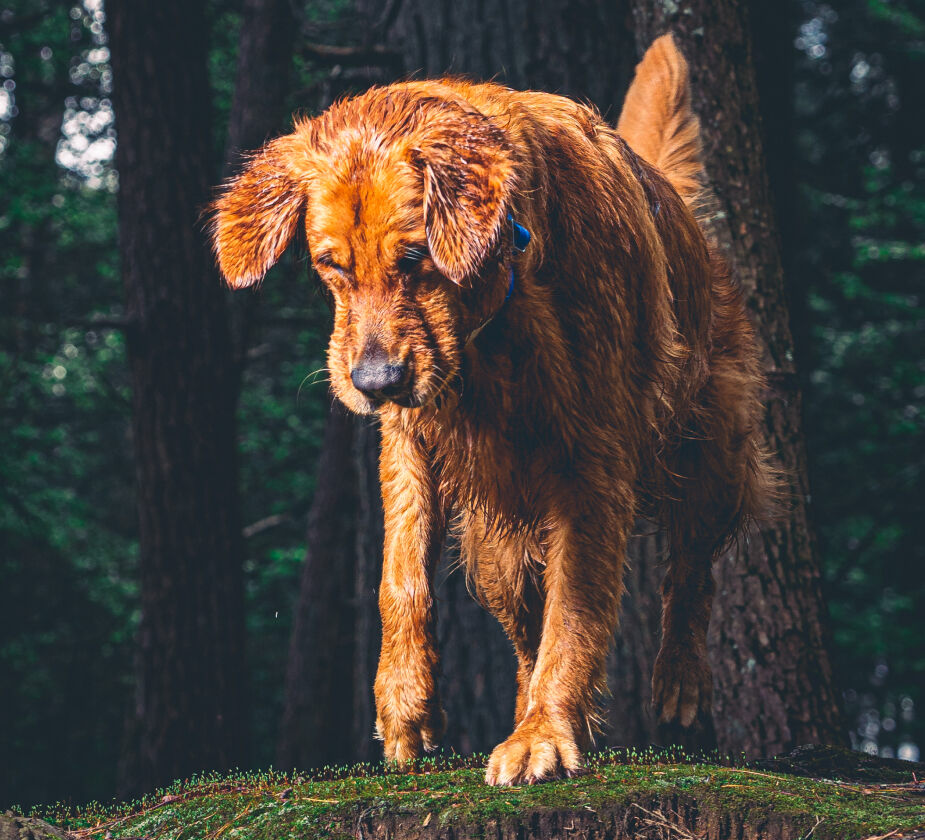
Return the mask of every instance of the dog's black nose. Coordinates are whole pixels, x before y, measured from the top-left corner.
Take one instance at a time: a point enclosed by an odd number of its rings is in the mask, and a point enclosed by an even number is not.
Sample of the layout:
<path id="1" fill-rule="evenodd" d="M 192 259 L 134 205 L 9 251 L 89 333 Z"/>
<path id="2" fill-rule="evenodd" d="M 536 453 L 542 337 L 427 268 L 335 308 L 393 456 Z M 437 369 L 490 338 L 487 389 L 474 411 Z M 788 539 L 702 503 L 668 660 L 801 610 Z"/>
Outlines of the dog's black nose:
<path id="1" fill-rule="evenodd" d="M 406 364 L 390 362 L 386 354 L 378 345 L 366 348 L 363 354 L 351 371 L 351 378 L 354 385 L 357 389 L 368 396 L 378 396 L 387 397 L 392 396 L 402 391 L 406 383 L 408 370 Z"/>

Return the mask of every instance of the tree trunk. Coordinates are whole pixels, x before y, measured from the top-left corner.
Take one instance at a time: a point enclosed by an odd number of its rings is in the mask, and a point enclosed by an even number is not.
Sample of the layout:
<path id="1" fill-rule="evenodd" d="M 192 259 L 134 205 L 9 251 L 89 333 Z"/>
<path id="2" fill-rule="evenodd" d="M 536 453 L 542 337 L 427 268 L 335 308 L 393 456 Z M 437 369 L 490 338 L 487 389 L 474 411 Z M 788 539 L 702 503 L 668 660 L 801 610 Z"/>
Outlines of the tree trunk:
<path id="1" fill-rule="evenodd" d="M 202 235 L 199 215 L 209 197 L 213 176 L 205 17 L 202 3 L 195 0 L 108 3 L 119 138 L 116 161 L 120 177 L 119 208 L 121 261 L 128 302 L 128 347 L 133 383 L 133 421 L 139 518 L 141 607 L 139 681 L 137 689 L 139 753 L 133 778 L 124 780 L 128 787 L 147 789 L 196 772 L 245 764 L 249 729 L 245 686 L 241 524 L 237 488 L 234 375 L 223 289 Z"/>
<path id="2" fill-rule="evenodd" d="M 284 110 L 285 99 L 289 92 L 294 39 L 296 34 L 297 24 L 291 0 L 245 0 L 240 33 L 234 94 L 229 121 L 225 160 L 226 175 L 233 170 L 240 154 L 255 149 L 273 134 L 289 116 Z"/>
<path id="3" fill-rule="evenodd" d="M 349 762 L 354 759 L 351 740 L 343 734 L 352 728 L 355 602 L 355 569 L 358 484 L 352 456 L 355 422 L 339 402 L 333 401 L 328 419 L 316 476 L 316 487 L 308 519 L 306 557 L 289 649 L 284 698 L 284 708 L 277 748 L 277 766 L 284 768 L 307 767 Z"/>
<path id="4" fill-rule="evenodd" d="M 629 0 L 614 0 L 604 3 L 593 0 L 537 0 L 502 0 L 492 3 L 476 0 L 434 3 L 427 0 L 403 0 L 392 29 L 387 32 L 390 44 L 404 53 L 406 67 L 426 77 L 461 73 L 482 80 L 491 79 L 518 89 L 540 89 L 594 102 L 604 114 L 615 121 L 635 63 L 629 31 Z"/>
<path id="5" fill-rule="evenodd" d="M 199 4 L 152 7 L 114 3 L 110 11 L 120 137 L 117 158 L 121 186 L 119 207 L 124 270 L 129 301 L 129 345 L 135 388 L 134 415 L 142 547 L 142 620 L 138 717 L 139 751 L 123 787 L 149 788 L 153 784 L 203 768 L 232 766 L 245 761 L 249 726 L 243 654 L 243 593 L 234 411 L 246 336 L 232 347 L 223 290 L 203 241 L 198 217 L 214 185 L 204 11 Z M 246 0 L 241 31 L 237 79 L 228 130 L 225 172 L 230 173 L 236 152 L 257 144 L 278 126 L 284 111 L 295 28 L 290 0 Z M 253 300 L 242 316 L 249 323 Z M 159 110 L 163 98 L 171 108 Z"/>
<path id="6" fill-rule="evenodd" d="M 625 575 L 626 593 L 623 600 L 619 627 L 607 666 L 608 685 L 612 694 L 607 701 L 605 729 L 599 744 L 611 746 L 644 746 L 657 741 L 657 729 L 651 703 L 651 679 L 661 634 L 661 605 L 660 588 L 667 556 L 667 540 L 664 532 L 651 522 L 639 521 L 636 526 L 636 535 L 628 542 Z"/>
<path id="7" fill-rule="evenodd" d="M 785 475 L 788 508 L 781 517 L 754 530 L 715 566 L 716 596 L 710 638 L 710 653 L 714 674 L 714 715 L 720 748 L 733 754 L 744 753 L 750 757 L 780 753 L 802 743 L 840 743 L 845 739 L 828 654 L 827 622 L 811 525 L 801 414 L 783 284 L 783 272 L 762 148 L 756 84 L 749 42 L 746 4 L 732 0 L 689 0 L 679 5 L 633 1 L 639 54 L 660 34 L 671 30 L 690 63 L 694 108 L 701 118 L 707 171 L 719 204 L 713 232 L 735 276 L 744 289 L 762 347 L 768 380 L 766 440 Z"/>
<path id="8" fill-rule="evenodd" d="M 355 761 L 375 761 L 381 757 L 381 745 L 373 738 L 376 716 L 373 687 L 381 641 L 381 632 L 378 605 L 378 589 L 381 576 L 384 538 L 384 521 L 378 471 L 379 441 L 379 426 L 357 417 L 354 421 L 357 429 L 353 459 L 358 481 L 358 502 L 355 538 L 355 572 L 354 585 L 356 612 L 354 633 L 356 640 L 353 667 L 353 746 Z"/>

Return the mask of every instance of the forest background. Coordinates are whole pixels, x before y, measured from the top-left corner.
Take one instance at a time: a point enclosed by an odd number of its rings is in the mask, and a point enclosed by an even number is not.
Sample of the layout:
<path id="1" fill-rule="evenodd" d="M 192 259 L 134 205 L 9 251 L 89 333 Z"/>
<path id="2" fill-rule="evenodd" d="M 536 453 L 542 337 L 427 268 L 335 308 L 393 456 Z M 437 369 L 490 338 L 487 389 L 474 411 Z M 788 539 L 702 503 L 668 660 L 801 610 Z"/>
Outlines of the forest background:
<path id="1" fill-rule="evenodd" d="M 158 741 L 147 728 L 152 678 L 141 618 L 143 597 L 130 356 L 132 297 L 126 294 L 118 240 L 119 153 L 114 109 L 111 25 L 102 0 L 0 2 L 0 539 L 0 806 L 106 798 L 144 788 L 154 778 L 139 751 Z M 746 3 L 760 98 L 755 123 L 763 138 L 779 230 L 812 492 L 809 507 L 822 576 L 835 685 L 843 701 L 844 733 L 856 749 L 914 760 L 925 740 L 925 534 L 923 528 L 925 341 L 922 283 L 925 263 L 925 5 L 919 0 L 755 1 Z M 330 316 L 301 252 L 293 251 L 257 295 L 241 295 L 228 304 L 236 408 L 237 498 L 230 501 L 241 539 L 228 553 L 234 568 L 203 564 L 217 591 L 239 575 L 243 600 L 228 629 L 246 653 L 232 687 L 237 748 L 199 765 L 298 766 L 376 758 L 369 722 L 375 658 L 375 567 L 379 540 L 374 477 L 375 428 L 332 413 L 322 372 Z M 411 73 L 465 72 L 590 99 L 614 119 L 638 54 L 639 3 L 543 3 L 531 18 L 517 3 L 499 3 L 512 16 L 496 21 L 478 1 L 450 4 L 241 0 L 190 1 L 179 30 L 152 5 L 150 27 L 137 30 L 162 57 L 199 55 L 208 73 L 190 78 L 178 59 L 166 86 L 192 144 L 207 138 L 205 182 L 215 184 L 236 165 L 238 153 L 287 128 L 292 111 L 315 112 L 337 96 Z M 451 718 L 449 744 L 459 750 L 487 750 L 504 735 L 512 710 L 512 657 L 498 629 L 472 604 L 449 558 L 439 588 Z M 648 731 L 614 721 L 605 741 L 628 744 Z M 516 31 L 542 48 L 528 55 L 503 33 Z M 113 2 L 110 14 L 129 29 L 131 4 Z M 168 163 L 155 175 L 168 185 L 175 176 Z"/>

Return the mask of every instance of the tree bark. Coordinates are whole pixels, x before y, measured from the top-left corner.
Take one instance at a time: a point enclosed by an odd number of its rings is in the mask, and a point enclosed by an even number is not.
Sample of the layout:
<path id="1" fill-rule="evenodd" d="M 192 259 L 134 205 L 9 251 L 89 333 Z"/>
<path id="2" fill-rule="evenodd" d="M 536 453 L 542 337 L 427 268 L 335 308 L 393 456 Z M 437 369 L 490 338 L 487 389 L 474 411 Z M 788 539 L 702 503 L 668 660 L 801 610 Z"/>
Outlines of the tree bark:
<path id="1" fill-rule="evenodd" d="M 197 0 L 159 0 L 155 2 L 115 2 L 108 5 L 119 138 L 116 160 L 120 178 L 119 208 L 121 260 L 127 298 L 128 348 L 133 384 L 133 427 L 139 519 L 141 616 L 137 705 L 139 749 L 135 771 L 124 787 L 147 790 L 196 771 L 227 768 L 246 763 L 249 727 L 245 676 L 241 526 L 238 495 L 234 412 L 236 385 L 222 285 L 201 233 L 199 214 L 208 199 L 213 178 L 206 28 L 203 4 Z"/>
<path id="2" fill-rule="evenodd" d="M 651 679 L 661 635 L 661 605 L 660 588 L 665 569 L 668 548 L 665 532 L 652 523 L 640 520 L 627 548 L 627 562 L 624 579 L 626 590 L 620 615 L 620 625 L 607 665 L 608 684 L 611 694 L 606 703 L 604 732 L 598 743 L 609 746 L 644 746 L 657 741 L 657 728 L 651 704 Z"/>
<path id="3" fill-rule="evenodd" d="M 353 753 L 357 761 L 375 761 L 381 757 L 381 746 L 374 738 L 376 714 L 373 690 L 381 639 L 381 631 L 378 607 L 378 589 L 381 576 L 384 538 L 384 519 L 378 472 L 379 450 L 379 426 L 356 417 L 356 442 L 352 456 L 358 481 L 358 501 L 355 537 L 355 568 L 354 587 L 356 608 L 354 634 L 357 641 L 353 665 Z"/>
<path id="4" fill-rule="evenodd" d="M 352 693 L 363 689 L 354 683 L 353 671 L 355 607 L 355 531 L 357 522 L 358 482 L 352 456 L 355 422 L 339 402 L 334 401 L 327 421 L 307 529 L 305 562 L 288 655 L 283 714 L 277 748 L 277 766 L 287 769 L 349 762 L 354 759 L 353 745 L 345 733 L 351 731 L 353 714 Z"/>
<path id="5" fill-rule="evenodd" d="M 714 715 L 720 750 L 752 757 L 780 753 L 802 743 L 842 743 L 844 735 L 828 652 L 827 617 L 820 589 L 820 577 L 811 523 L 800 403 L 784 289 L 781 257 L 763 154 L 756 82 L 750 47 L 746 4 L 732 0 L 687 0 L 679 5 L 633 1 L 639 55 L 661 33 L 672 30 L 690 65 L 694 108 L 701 118 L 706 166 L 720 208 L 712 232 L 744 291 L 763 351 L 768 387 L 765 435 L 783 473 L 787 496 L 786 511 L 774 521 L 752 530 L 736 549 L 715 565 L 716 595 L 710 637 L 710 654 L 714 675 Z"/>
<path id="6" fill-rule="evenodd" d="M 257 148 L 277 130 L 288 116 L 284 109 L 285 99 L 289 92 L 294 43 L 297 25 L 291 0 L 245 0 L 242 18 L 233 101 L 229 120 L 225 160 L 225 171 L 228 175 L 235 167 L 239 155 Z"/>
<path id="7" fill-rule="evenodd" d="M 205 14 L 200 5 L 170 4 L 158 9 L 114 3 L 110 9 L 120 133 L 117 161 L 121 179 L 120 212 L 135 394 L 135 435 L 142 530 L 142 621 L 137 735 L 141 743 L 124 789 L 143 787 L 199 769 L 240 764 L 246 759 L 249 724 L 243 646 L 243 589 L 234 414 L 246 334 L 255 301 L 238 310 L 244 326 L 236 343 L 230 339 L 225 294 L 201 235 L 198 217 L 214 185 Z M 290 0 L 247 0 L 244 8 L 235 91 L 228 128 L 225 173 L 230 173 L 237 151 L 257 145 L 280 124 L 284 112 L 295 29 Z M 211 729 L 185 717 L 189 705 L 216 722 Z M 181 245 L 159 265 L 152 257 L 173 240 Z M 182 649 L 182 655 L 163 647 L 165 639 Z M 173 666 L 180 677 L 169 678 L 163 670 Z M 158 110 L 160 99 L 170 99 L 168 110 Z"/>
<path id="8" fill-rule="evenodd" d="M 403 0 L 392 28 L 387 31 L 388 43 L 403 51 L 407 70 L 426 77 L 460 73 L 482 80 L 491 79 L 518 89 L 541 89 L 593 102 L 607 116 L 615 120 L 635 64 L 629 27 L 629 0 L 615 0 L 603 3 L 592 0 L 537 0 L 500 0 L 491 4 L 480 0 L 432 3 L 427 0 Z"/>

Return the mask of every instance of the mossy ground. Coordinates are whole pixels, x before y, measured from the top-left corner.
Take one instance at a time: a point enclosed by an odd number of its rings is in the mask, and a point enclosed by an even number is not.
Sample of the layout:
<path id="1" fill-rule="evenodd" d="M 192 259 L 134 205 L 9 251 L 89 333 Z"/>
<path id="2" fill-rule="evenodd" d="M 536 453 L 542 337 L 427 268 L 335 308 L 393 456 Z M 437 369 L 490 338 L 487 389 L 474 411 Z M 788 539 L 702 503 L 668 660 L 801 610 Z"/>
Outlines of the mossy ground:
<path id="1" fill-rule="evenodd" d="M 480 759 L 439 759 L 422 763 L 409 773 L 374 765 L 317 771 L 314 778 L 271 772 L 195 779 L 180 783 L 140 802 L 106 808 L 95 804 L 76 812 L 50 808 L 37 815 L 68 829 L 79 838 L 148 838 L 152 840 L 187 840 L 232 837 L 242 840 L 278 840 L 282 838 L 335 838 L 354 835 L 358 819 L 394 812 L 419 817 L 420 825 L 479 824 L 542 811 L 595 811 L 678 796 L 697 801 L 700 809 L 734 810 L 758 825 L 770 814 L 791 816 L 821 837 L 866 838 L 925 827 L 925 797 L 912 785 L 881 786 L 802 778 L 715 763 L 693 763 L 674 756 L 603 753 L 590 759 L 588 774 L 575 779 L 532 786 L 493 789 L 484 784 Z"/>

